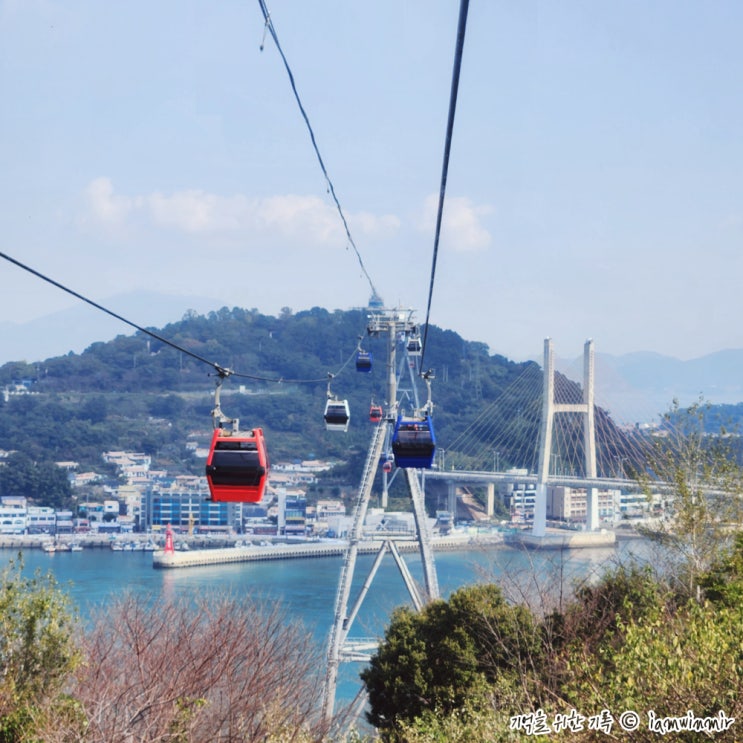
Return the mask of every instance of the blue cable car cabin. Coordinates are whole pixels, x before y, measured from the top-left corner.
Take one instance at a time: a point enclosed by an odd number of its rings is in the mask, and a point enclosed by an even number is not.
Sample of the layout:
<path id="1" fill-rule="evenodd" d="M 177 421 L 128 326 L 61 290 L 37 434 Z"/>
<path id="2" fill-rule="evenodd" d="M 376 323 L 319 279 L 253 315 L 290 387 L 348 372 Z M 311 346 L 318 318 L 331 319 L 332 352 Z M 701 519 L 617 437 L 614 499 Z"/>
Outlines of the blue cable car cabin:
<path id="1" fill-rule="evenodd" d="M 394 430 L 391 444 L 396 466 L 403 468 L 431 469 L 433 463 L 435 448 L 435 438 L 432 421 L 429 414 L 422 418 L 405 418 L 399 415 Z"/>
<path id="2" fill-rule="evenodd" d="M 325 407 L 324 418 L 326 426 L 326 430 L 347 432 L 350 418 L 350 412 L 347 400 L 342 400 L 328 399 Z"/>
<path id="3" fill-rule="evenodd" d="M 240 502 L 255 503 L 260 502 L 263 496 L 269 469 L 269 465 L 262 428 L 257 428 L 247 433 L 230 433 L 218 427 L 213 434 L 210 450 L 206 464 L 206 474 L 212 502 Z"/>
<path id="4" fill-rule="evenodd" d="M 372 353 L 360 350 L 357 354 L 356 361 L 356 371 L 361 372 L 367 373 L 372 371 Z"/>

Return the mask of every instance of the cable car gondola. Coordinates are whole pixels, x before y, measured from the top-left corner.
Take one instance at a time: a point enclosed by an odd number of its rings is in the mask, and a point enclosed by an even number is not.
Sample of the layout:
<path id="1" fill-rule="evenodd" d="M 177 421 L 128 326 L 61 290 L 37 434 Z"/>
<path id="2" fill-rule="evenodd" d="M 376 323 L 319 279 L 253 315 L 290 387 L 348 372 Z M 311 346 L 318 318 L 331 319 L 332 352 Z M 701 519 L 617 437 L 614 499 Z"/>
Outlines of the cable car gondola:
<path id="1" fill-rule="evenodd" d="M 241 502 L 255 503 L 260 502 L 264 493 L 269 467 L 262 428 L 258 428 L 246 433 L 231 433 L 222 428 L 215 428 L 206 465 L 206 474 L 212 502 Z"/>
<path id="2" fill-rule="evenodd" d="M 350 411 L 347 399 L 339 400 L 331 391 L 330 386 L 333 378 L 332 374 L 328 373 L 327 399 L 324 414 L 326 430 L 347 432 L 350 419 Z"/>
<path id="3" fill-rule="evenodd" d="M 229 369 L 217 367 L 218 376 L 215 392 L 215 403 L 212 413 L 214 424 L 214 431 L 206 464 L 206 475 L 210 492 L 210 499 L 215 502 L 257 503 L 262 500 L 269 472 L 269 462 L 262 428 L 255 428 L 247 432 L 239 432 L 239 419 L 229 418 L 222 413 L 220 401 L 223 380 L 232 373 Z M 226 424 L 230 424 L 230 428 L 226 428 Z"/>
<path id="4" fill-rule="evenodd" d="M 396 466 L 403 468 L 430 469 L 433 463 L 435 448 L 435 436 L 430 415 L 426 414 L 424 418 L 398 416 L 394 430 L 391 444 Z"/>
<path id="5" fill-rule="evenodd" d="M 363 350 L 359 350 L 356 359 L 356 369 L 358 372 L 369 373 L 372 369 L 372 354 Z"/>
<path id="6" fill-rule="evenodd" d="M 383 410 L 380 405 L 376 405 L 372 403 L 370 407 L 369 420 L 373 423 L 378 423 L 382 420 L 383 416 Z"/>
<path id="7" fill-rule="evenodd" d="M 326 430 L 347 432 L 350 418 L 350 413 L 348 401 L 328 398 L 325 409 L 324 418 L 326 426 Z"/>

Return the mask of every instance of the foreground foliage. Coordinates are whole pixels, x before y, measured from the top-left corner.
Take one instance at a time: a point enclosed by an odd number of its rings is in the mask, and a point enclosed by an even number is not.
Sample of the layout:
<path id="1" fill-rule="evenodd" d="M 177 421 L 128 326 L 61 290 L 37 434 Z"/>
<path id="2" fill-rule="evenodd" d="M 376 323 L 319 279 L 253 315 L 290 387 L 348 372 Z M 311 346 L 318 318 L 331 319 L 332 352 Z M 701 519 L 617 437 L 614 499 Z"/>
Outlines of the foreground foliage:
<path id="1" fill-rule="evenodd" d="M 12 561 L 0 577 L 0 742 L 7 743 L 32 739 L 37 729 L 44 727 L 50 718 L 75 717 L 75 705 L 63 692 L 64 683 L 78 664 L 80 656 L 73 640 L 74 616 L 68 598 L 58 587 L 52 577 L 39 574 L 29 577 L 22 575 L 23 564 L 20 555 L 17 561 Z"/>
<path id="2" fill-rule="evenodd" d="M 278 608 L 258 605 L 249 600 L 222 595 L 207 595 L 194 598 L 155 600 L 132 594 L 120 599 L 96 618 L 93 630 L 82 637 L 82 649 L 87 662 L 78 667 L 71 680 L 70 690 L 84 714 L 85 728 L 65 731 L 66 736 L 78 735 L 80 740 L 113 743 L 135 740 L 180 741 L 236 741 L 296 739 L 320 733 L 313 726 L 313 715 L 320 702 L 315 673 L 319 662 L 307 635 L 298 623 L 289 621 Z"/>
<path id="3" fill-rule="evenodd" d="M 538 729 L 551 736 L 561 731 L 575 741 L 618 739 L 636 741 L 657 740 L 660 732 L 652 726 L 664 718 L 736 719 L 711 735 L 716 741 L 740 741 L 743 711 L 743 617 L 743 535 L 737 538 L 734 551 L 720 557 L 700 579 L 709 595 L 689 599 L 681 585 L 656 578 L 649 569 L 625 565 L 606 573 L 596 584 L 579 586 L 571 602 L 540 618 L 527 607 L 506 604 L 500 591 L 492 586 L 475 586 L 459 590 L 447 601 L 436 601 L 416 616 L 406 609 L 395 612 L 378 652 L 362 676 L 369 692 L 371 707 L 368 717 L 386 740 L 426 743 L 532 740 Z M 704 731 L 683 729 L 686 719 L 666 738 L 681 742 L 707 739 Z M 630 730 L 626 718 L 619 718 L 625 712 L 639 713 L 637 729 Z"/>
<path id="4" fill-rule="evenodd" d="M 743 705 L 743 534 L 738 534 L 731 549 L 720 556 L 699 579 L 702 595 L 690 599 L 678 582 L 658 579 L 649 568 L 621 565 L 594 582 L 583 584 L 556 610 L 539 614 L 524 604 L 509 603 L 496 585 L 466 587 L 416 613 L 402 607 L 394 613 L 383 642 L 363 676 L 371 702 L 369 718 L 385 740 L 413 743 L 474 743 L 531 740 L 539 729 L 577 741 L 656 741 L 660 733 L 650 725 L 652 718 L 682 725 L 684 717 L 731 722 L 711 735 L 679 728 L 664 739 L 678 741 L 740 741 Z M 188 743 L 206 741 L 329 741 L 328 730 L 318 723 L 322 663 L 303 629 L 275 608 L 223 595 L 157 599 L 126 595 L 101 612 L 85 632 L 79 632 L 65 595 L 50 578 L 24 577 L 18 562 L 3 572 L 0 594 L 0 743 L 82 741 L 114 743 L 134 740 Z M 638 713 L 638 728 L 628 731 L 624 712 Z"/>
<path id="5" fill-rule="evenodd" d="M 704 421 L 710 408 L 701 401 L 684 409 L 676 403 L 665 416 L 663 428 L 651 438 L 652 447 L 646 463 L 646 471 L 639 474 L 638 479 L 648 497 L 663 497 L 664 514 L 645 535 L 667 546 L 672 559 L 665 568 L 677 591 L 691 598 L 701 598 L 701 580 L 719 556 L 721 547 L 728 542 L 731 525 L 743 523 L 743 472 L 736 453 L 741 444 L 738 436 L 728 436 L 724 428 L 714 435 L 707 432 Z"/>
<path id="6" fill-rule="evenodd" d="M 48 577 L 24 577 L 20 560 L 4 571 L 0 591 L 0 743 L 23 743 L 28 741 L 98 743 L 149 741 L 196 743 L 211 741 L 294 741 L 298 743 L 321 740 L 325 732 L 316 717 L 320 702 L 319 659 L 306 631 L 296 622 L 289 621 L 279 608 L 221 594 L 171 600 L 127 594 L 100 611 L 86 630 L 77 624 L 65 593 Z"/>

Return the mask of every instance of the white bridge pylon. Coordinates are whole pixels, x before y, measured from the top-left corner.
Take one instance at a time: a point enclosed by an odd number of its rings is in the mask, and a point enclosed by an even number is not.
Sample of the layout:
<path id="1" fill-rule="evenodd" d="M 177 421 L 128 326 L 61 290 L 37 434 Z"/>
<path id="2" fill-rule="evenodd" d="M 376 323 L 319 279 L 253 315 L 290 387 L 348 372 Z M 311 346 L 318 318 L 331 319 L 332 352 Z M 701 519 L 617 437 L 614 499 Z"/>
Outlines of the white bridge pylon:
<path id="1" fill-rule="evenodd" d="M 587 340 L 584 346 L 584 363 L 583 402 L 569 404 L 555 402 L 555 376 L 552 340 L 548 338 L 544 342 L 544 366 L 543 403 L 540 431 L 537 482 L 533 528 L 532 532 L 534 536 L 543 537 L 546 532 L 547 483 L 549 476 L 549 464 L 552 452 L 552 438 L 555 415 L 563 413 L 580 413 L 583 418 L 584 452 L 585 460 L 585 479 L 595 479 L 597 475 L 595 433 L 594 382 L 594 357 L 593 340 Z M 587 516 L 586 529 L 592 531 L 599 527 L 598 490 L 594 487 L 589 487 L 587 493 Z"/>

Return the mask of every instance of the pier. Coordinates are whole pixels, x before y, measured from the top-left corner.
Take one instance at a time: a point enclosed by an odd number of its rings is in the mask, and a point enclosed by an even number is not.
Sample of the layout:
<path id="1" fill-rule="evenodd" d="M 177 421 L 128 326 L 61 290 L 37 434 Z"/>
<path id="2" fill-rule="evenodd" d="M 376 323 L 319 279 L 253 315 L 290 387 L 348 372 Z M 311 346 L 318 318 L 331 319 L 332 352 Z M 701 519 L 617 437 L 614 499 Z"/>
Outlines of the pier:
<path id="1" fill-rule="evenodd" d="M 173 552 L 157 551 L 153 553 L 153 568 L 165 569 L 215 565 L 232 563 L 286 559 L 325 557 L 340 557 L 346 554 L 349 545 L 343 540 L 331 541 L 291 543 L 276 543 L 264 546 L 231 547 L 200 550 L 177 550 Z M 504 543 L 501 534 L 484 535 L 445 537 L 433 540 L 433 548 L 440 551 L 483 548 Z M 383 545 L 382 540 L 361 541 L 357 547 L 360 554 L 377 554 Z M 417 552 L 419 543 L 413 539 L 396 539 L 395 544 L 399 552 Z"/>

